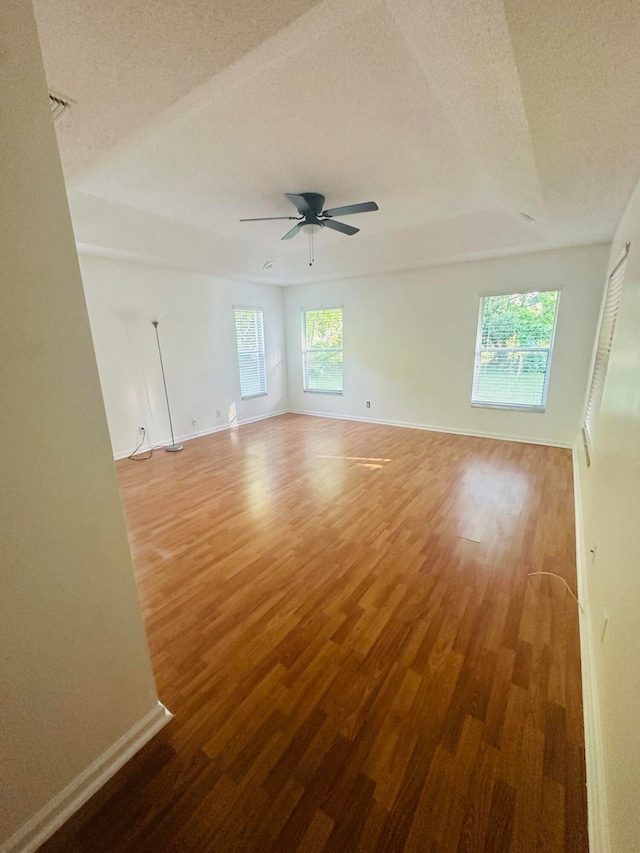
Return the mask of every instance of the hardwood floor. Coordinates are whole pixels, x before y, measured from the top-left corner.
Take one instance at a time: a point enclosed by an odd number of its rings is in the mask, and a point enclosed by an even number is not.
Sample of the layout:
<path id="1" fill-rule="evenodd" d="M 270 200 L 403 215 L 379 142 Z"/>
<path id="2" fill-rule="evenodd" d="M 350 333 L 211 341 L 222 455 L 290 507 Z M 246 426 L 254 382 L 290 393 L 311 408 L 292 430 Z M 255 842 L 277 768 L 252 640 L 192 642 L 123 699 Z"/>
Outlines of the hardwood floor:
<path id="1" fill-rule="evenodd" d="M 559 572 L 575 591 L 574 527 L 571 458 L 568 450 L 334 420 L 288 415 L 188 442 L 181 454 L 156 453 L 149 462 L 119 462 L 118 471 L 160 698 L 176 718 L 43 848 L 48 851 L 284 851 L 359 853 L 390 851 L 587 851 L 588 843 L 577 606 L 559 580 L 526 576 L 533 571 Z"/>

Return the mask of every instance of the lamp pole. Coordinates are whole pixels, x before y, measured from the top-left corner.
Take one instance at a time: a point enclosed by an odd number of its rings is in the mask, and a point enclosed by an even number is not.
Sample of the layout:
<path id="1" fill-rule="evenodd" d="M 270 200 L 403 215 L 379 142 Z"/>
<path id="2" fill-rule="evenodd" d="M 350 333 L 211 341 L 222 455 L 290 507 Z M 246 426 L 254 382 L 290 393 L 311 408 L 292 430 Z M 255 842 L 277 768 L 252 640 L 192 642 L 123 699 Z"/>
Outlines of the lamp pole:
<path id="1" fill-rule="evenodd" d="M 164 448 L 166 452 L 176 452 L 183 449 L 183 444 L 176 444 L 174 436 L 167 387 L 162 355 L 159 338 L 158 327 L 159 323 L 158 319 L 151 322 L 155 329 L 157 343 L 163 380 L 166 401 L 168 413 L 170 428 L 172 443 Z"/>

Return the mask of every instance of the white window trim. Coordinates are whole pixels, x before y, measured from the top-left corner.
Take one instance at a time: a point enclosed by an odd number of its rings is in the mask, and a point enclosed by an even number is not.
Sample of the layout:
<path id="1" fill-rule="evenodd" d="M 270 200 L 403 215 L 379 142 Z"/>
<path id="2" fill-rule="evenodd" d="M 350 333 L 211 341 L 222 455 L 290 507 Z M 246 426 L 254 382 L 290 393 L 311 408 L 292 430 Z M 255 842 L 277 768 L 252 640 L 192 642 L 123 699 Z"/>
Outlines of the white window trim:
<path id="1" fill-rule="evenodd" d="M 264 310 L 261 306 L 233 305 L 234 319 L 234 332 L 236 336 L 236 353 L 238 365 L 238 376 L 241 388 L 240 363 L 240 353 L 238 345 L 236 318 L 236 311 L 248 311 L 259 312 L 261 315 L 262 339 L 262 349 L 255 350 L 262 359 L 264 374 L 264 385 L 265 389 L 252 394 L 241 395 L 241 400 L 247 400 L 268 395 L 268 387 L 266 357 L 266 346 L 264 336 Z"/>
<path id="2" fill-rule="evenodd" d="M 344 306 L 341 304 L 337 305 L 325 305 L 317 307 L 301 307 L 301 330 L 302 352 L 302 367 L 303 393 L 317 394 L 333 396 L 344 396 L 344 368 L 343 371 L 343 389 L 339 391 L 334 390 L 314 389 L 310 389 L 306 387 L 306 356 L 307 352 L 312 351 L 307 349 L 306 328 L 306 313 L 309 312 L 331 310 L 342 310 L 344 319 Z M 339 348 L 323 348 L 322 352 L 338 352 L 343 354 L 344 361 L 344 324 L 343 326 L 343 347 Z"/>
<path id="3" fill-rule="evenodd" d="M 546 405 L 556 331 L 562 290 L 560 286 L 542 288 L 515 290 L 507 292 L 499 292 L 485 293 L 480 296 L 472 386 L 471 407 L 518 411 L 523 411 L 531 413 L 545 413 Z M 554 320 L 549 347 L 481 347 L 482 339 L 482 328 L 485 299 L 498 296 L 523 295 L 531 293 L 557 292 Z M 538 405 L 479 401 L 475 399 L 479 374 L 478 369 L 478 363 L 481 353 L 486 351 L 537 352 L 547 353 L 547 364 L 542 395 L 542 403 Z"/>
<path id="4" fill-rule="evenodd" d="M 582 432 L 586 456 L 587 465 L 591 466 L 600 411 L 605 387 L 608 368 L 624 281 L 626 263 L 631 243 L 627 243 L 616 260 L 607 278 L 607 284 L 603 295 L 598 325 L 598 331 L 592 355 L 589 388 L 584 407 Z M 609 339 L 606 343 L 602 340 L 604 326 L 607 314 L 611 315 L 609 322 L 611 328 Z M 615 282 L 614 278 L 618 272 L 622 272 L 619 280 Z M 616 290 L 611 289 L 613 282 L 617 284 Z"/>

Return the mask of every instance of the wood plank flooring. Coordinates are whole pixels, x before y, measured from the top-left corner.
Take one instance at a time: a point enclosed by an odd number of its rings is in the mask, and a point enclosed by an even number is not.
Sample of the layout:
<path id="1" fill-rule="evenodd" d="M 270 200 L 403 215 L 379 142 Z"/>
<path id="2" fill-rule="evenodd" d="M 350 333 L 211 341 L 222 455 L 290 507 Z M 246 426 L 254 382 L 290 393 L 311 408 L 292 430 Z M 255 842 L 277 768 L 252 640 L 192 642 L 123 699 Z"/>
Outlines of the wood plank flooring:
<path id="1" fill-rule="evenodd" d="M 526 576 L 533 571 L 559 572 L 576 590 L 571 458 L 568 450 L 334 420 L 288 415 L 191 441 L 179 455 L 157 452 L 149 462 L 119 462 L 118 472 L 160 698 L 176 717 L 45 846 L 46 851 L 255 851 L 365 853 L 476 851 L 587 851 L 588 843 L 577 607 L 558 579 Z"/>

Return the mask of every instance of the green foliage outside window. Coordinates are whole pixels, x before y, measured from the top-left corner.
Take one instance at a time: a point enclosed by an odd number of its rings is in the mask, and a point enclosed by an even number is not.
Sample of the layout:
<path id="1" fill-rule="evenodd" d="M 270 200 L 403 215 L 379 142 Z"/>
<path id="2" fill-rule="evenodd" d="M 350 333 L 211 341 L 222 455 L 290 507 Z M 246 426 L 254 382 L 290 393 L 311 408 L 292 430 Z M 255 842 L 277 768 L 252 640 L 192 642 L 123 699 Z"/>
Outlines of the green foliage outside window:
<path id="1" fill-rule="evenodd" d="M 483 299 L 481 323 L 475 370 L 473 402 L 540 407 L 544 405 L 550 350 L 553 334 L 559 291 L 547 291 L 486 297 Z"/>
<path id="2" fill-rule="evenodd" d="M 343 328 L 342 317 L 342 307 L 304 311 L 303 316 L 303 355 L 304 389 L 310 391 L 342 392 L 343 388 L 342 366 L 343 362 L 342 345 Z"/>

